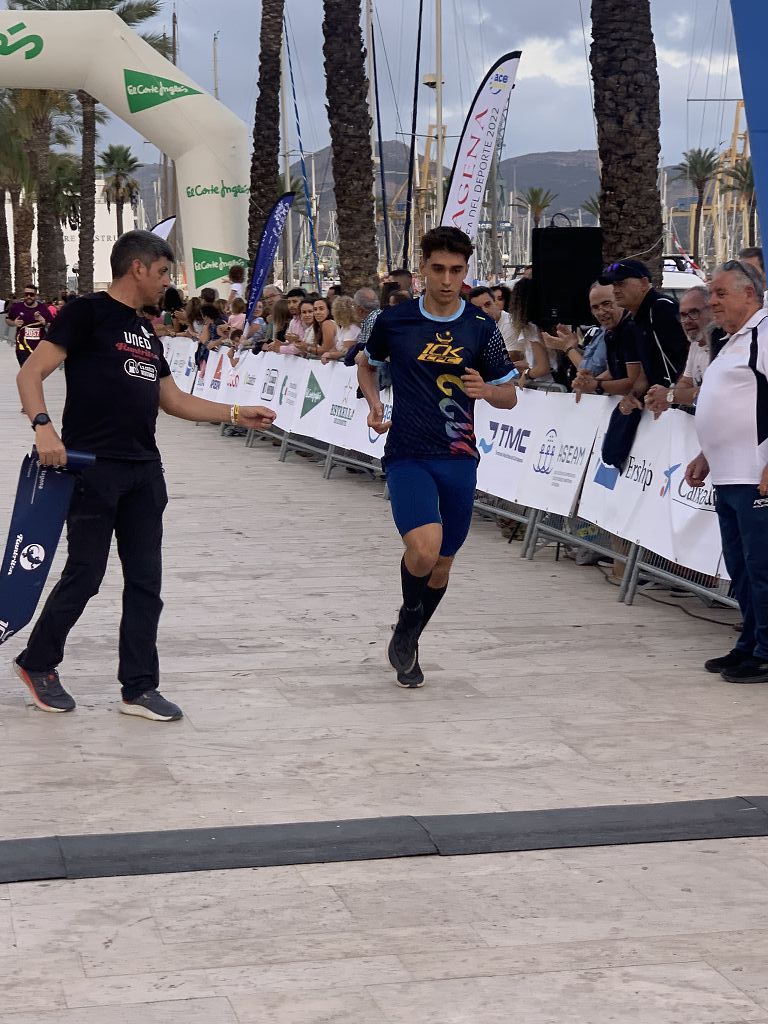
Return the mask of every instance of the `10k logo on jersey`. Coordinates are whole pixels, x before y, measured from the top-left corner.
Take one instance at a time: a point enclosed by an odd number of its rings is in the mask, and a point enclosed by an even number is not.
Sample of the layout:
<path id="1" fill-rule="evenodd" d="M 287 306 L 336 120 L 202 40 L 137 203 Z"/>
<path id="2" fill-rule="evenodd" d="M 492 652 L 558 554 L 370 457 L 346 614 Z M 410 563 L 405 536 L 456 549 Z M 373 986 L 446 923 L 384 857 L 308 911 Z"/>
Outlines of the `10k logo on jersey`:
<path id="1" fill-rule="evenodd" d="M 446 335 L 436 334 L 436 341 L 428 342 L 426 346 L 418 358 L 419 361 L 431 362 L 454 365 L 463 363 L 462 351 L 464 346 L 454 348 L 452 335 L 449 331 Z"/>

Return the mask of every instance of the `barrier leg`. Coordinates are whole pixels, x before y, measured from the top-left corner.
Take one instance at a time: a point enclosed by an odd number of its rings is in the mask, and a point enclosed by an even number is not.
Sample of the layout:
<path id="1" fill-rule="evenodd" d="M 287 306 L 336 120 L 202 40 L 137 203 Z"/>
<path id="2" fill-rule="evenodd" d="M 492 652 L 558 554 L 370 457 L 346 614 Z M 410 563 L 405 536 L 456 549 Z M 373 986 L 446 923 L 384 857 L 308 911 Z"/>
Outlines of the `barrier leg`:
<path id="1" fill-rule="evenodd" d="M 644 551 L 638 544 L 638 549 L 636 554 L 624 597 L 624 603 L 631 606 L 633 603 L 637 592 Z"/>
<path id="2" fill-rule="evenodd" d="M 529 560 L 533 560 L 538 536 L 538 527 L 543 514 L 540 510 L 532 509 L 530 517 L 523 540 L 521 556 Z"/>
<path id="3" fill-rule="evenodd" d="M 640 547 L 637 543 L 633 543 L 628 553 L 621 584 L 619 589 L 618 600 L 620 603 L 625 601 L 630 588 L 630 584 L 634 576 L 639 557 Z M 627 603 L 631 604 L 633 602 L 629 601 Z"/>
<path id="4" fill-rule="evenodd" d="M 246 437 L 245 446 L 249 448 L 253 447 L 255 435 L 255 430 L 249 429 Z"/>
<path id="5" fill-rule="evenodd" d="M 286 431 L 283 436 L 280 447 L 279 458 L 279 462 L 285 462 L 287 457 L 290 434 Z"/>
<path id="6" fill-rule="evenodd" d="M 336 450 L 334 444 L 329 444 L 323 467 L 323 479 L 329 479 L 333 468 L 333 457 Z"/>

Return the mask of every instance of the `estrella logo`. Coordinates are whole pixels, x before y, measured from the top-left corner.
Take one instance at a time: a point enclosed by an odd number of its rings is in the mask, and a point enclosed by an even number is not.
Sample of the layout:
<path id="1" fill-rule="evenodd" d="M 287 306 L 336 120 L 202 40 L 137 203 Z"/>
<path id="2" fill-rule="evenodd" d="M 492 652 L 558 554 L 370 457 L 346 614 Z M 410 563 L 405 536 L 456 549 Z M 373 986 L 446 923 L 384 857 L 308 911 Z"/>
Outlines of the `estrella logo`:
<path id="1" fill-rule="evenodd" d="M 453 348 L 454 341 L 450 332 L 444 335 L 436 334 L 436 340 L 428 343 L 417 359 L 421 361 L 455 365 L 464 362 L 462 357 L 463 347 Z"/>
<path id="2" fill-rule="evenodd" d="M 676 464 L 669 467 L 663 472 L 666 480 L 660 491 L 660 496 L 665 497 L 670 491 L 673 477 L 675 472 L 680 468 L 681 464 Z"/>

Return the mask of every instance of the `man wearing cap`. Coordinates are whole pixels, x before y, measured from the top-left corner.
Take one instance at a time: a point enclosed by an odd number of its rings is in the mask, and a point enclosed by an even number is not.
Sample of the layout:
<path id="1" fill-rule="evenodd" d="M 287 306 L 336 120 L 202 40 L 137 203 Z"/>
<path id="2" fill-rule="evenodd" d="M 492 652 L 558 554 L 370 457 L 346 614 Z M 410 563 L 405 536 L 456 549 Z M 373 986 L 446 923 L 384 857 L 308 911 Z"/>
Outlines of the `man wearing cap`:
<path id="1" fill-rule="evenodd" d="M 672 389 L 685 368 L 688 354 L 688 340 L 679 320 L 677 303 L 653 289 L 650 271 L 644 263 L 633 259 L 626 259 L 608 266 L 599 280 L 604 284 L 613 284 L 616 303 L 631 312 L 638 329 L 638 353 L 646 380 L 643 392 L 653 385 L 665 385 L 668 389 Z M 642 397 L 636 389 L 634 394 L 625 396 L 621 404 L 622 412 L 629 412 L 633 408 L 643 408 L 638 399 Z"/>

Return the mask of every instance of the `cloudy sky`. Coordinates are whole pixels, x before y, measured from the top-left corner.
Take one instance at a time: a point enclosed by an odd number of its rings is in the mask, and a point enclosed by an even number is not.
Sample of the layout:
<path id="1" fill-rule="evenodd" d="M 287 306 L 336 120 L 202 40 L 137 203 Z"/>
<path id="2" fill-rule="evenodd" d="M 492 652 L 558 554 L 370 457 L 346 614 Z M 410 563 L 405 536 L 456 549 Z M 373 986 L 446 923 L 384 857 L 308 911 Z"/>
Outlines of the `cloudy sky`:
<path id="1" fill-rule="evenodd" d="M 486 67 L 505 51 L 520 48 L 523 52 L 507 125 L 504 156 L 557 149 L 595 148 L 585 41 L 591 43 L 588 0 L 443 0 L 445 115 L 447 129 L 446 164 L 452 156 L 453 136 L 461 130 L 466 108 Z M 722 100 L 741 95 L 728 0 L 652 0 L 653 24 L 658 50 L 662 105 L 662 147 L 664 163 L 676 162 L 686 148 L 718 145 L 731 137 L 734 104 Z M 252 119 L 257 89 L 260 0 L 176 0 L 181 45 L 179 64 L 206 89 L 212 89 L 212 36 L 219 31 L 220 98 L 248 123 Z M 384 137 L 390 139 L 409 129 L 415 47 L 417 0 L 375 0 L 378 60 Z M 305 152 L 328 145 L 322 58 L 322 0 L 286 0 Z M 158 154 L 115 119 L 101 134 L 104 142 L 129 141 L 148 163 Z M 426 0 L 422 73 L 434 68 L 434 3 Z M 428 109 L 434 109 L 434 93 L 421 87 L 419 132 L 425 131 Z M 157 27 L 170 26 L 171 0 L 166 1 L 166 15 L 158 20 Z M 291 148 L 296 149 L 296 135 L 291 127 Z M 707 98 L 714 103 L 686 102 Z"/>

